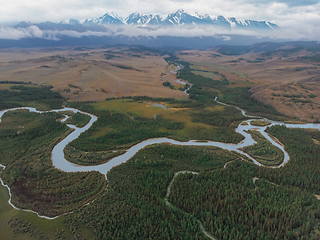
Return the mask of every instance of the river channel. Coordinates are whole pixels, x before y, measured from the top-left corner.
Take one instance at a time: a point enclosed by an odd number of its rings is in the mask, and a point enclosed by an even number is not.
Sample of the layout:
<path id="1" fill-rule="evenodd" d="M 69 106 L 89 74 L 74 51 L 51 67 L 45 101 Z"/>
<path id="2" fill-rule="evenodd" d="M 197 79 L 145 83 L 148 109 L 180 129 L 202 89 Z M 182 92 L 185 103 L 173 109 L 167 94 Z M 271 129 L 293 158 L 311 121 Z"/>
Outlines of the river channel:
<path id="1" fill-rule="evenodd" d="M 143 141 L 131 147 L 122 155 L 115 157 L 106 163 L 100 165 L 90 166 L 82 166 L 77 164 L 71 163 L 65 159 L 63 150 L 67 144 L 79 137 L 81 133 L 89 129 L 97 119 L 97 117 L 91 114 L 72 108 L 64 108 L 57 110 L 52 110 L 52 112 L 71 111 L 75 113 L 78 112 L 85 114 L 91 117 L 90 121 L 82 128 L 75 127 L 77 126 L 66 124 L 69 127 L 75 130 L 68 135 L 65 139 L 58 143 L 52 150 L 52 162 L 54 167 L 66 172 L 76 172 L 97 171 L 107 176 L 107 172 L 112 168 L 126 162 L 140 150 L 147 146 L 155 144 L 168 143 L 176 145 L 189 146 L 212 146 L 231 151 L 235 151 L 249 158 L 258 166 L 264 166 L 246 153 L 240 150 L 245 147 L 256 143 L 252 137 L 247 131 L 252 130 L 258 131 L 273 145 L 283 151 L 284 157 L 282 164 L 274 167 L 282 167 L 290 160 L 289 156 L 282 145 L 271 138 L 265 131 L 267 126 L 255 126 L 251 125 L 251 121 L 256 120 L 254 119 L 246 120 L 239 124 L 235 131 L 244 136 L 244 140 L 237 144 L 224 143 L 211 141 L 201 142 L 197 140 L 193 140 L 182 142 L 167 138 L 156 138 Z M 277 122 L 266 119 L 263 120 L 271 122 L 269 126 L 280 125 L 284 125 L 289 128 L 320 129 L 320 124 L 290 124 L 281 122 Z M 38 111 L 34 108 L 26 107 L 20 107 L 22 108 L 17 108 L 0 111 L 0 123 L 2 116 L 5 112 L 23 109 L 29 110 L 30 112 L 43 113 L 42 111 Z M 243 115 L 247 116 L 244 110 L 239 109 Z"/>
<path id="2" fill-rule="evenodd" d="M 256 143 L 252 137 L 247 131 L 252 130 L 260 132 L 271 144 L 280 149 L 284 154 L 284 158 L 282 164 L 278 166 L 274 166 L 275 169 L 283 166 L 288 162 L 290 158 L 283 145 L 272 139 L 265 131 L 268 126 L 257 126 L 251 125 L 251 121 L 258 119 L 256 116 L 248 116 L 245 111 L 237 107 L 236 107 L 244 116 L 254 118 L 252 119 L 243 121 L 235 130 L 238 133 L 244 136 L 244 140 L 237 144 L 233 144 L 210 141 L 205 142 L 201 142 L 197 140 L 193 140 L 182 142 L 167 138 L 156 138 L 143 141 L 131 147 L 123 154 L 113 158 L 106 163 L 100 165 L 90 166 L 83 166 L 69 162 L 65 159 L 63 151 L 66 145 L 80 136 L 80 134 L 88 130 L 97 119 L 97 117 L 91 114 L 72 108 L 65 108 L 67 107 L 57 110 L 51 110 L 50 112 L 71 111 L 75 113 L 78 112 L 88 115 L 91 119 L 84 127 L 80 128 L 73 125 L 67 124 L 68 127 L 74 129 L 74 131 L 68 135 L 65 139 L 58 143 L 52 150 L 52 164 L 56 168 L 66 172 L 76 172 L 97 171 L 105 175 L 106 180 L 108 171 L 112 168 L 126 162 L 136 154 L 140 150 L 147 146 L 155 144 L 168 143 L 176 145 L 189 146 L 212 146 L 231 151 L 235 151 L 247 157 L 253 161 L 253 163 L 259 166 L 264 166 L 240 149 Z M 320 124 L 291 124 L 262 119 L 271 123 L 269 126 L 279 125 L 283 125 L 290 128 L 316 129 L 320 130 Z M 41 114 L 44 111 L 38 111 L 34 108 L 26 107 L 21 107 L 19 108 L 7 109 L 0 112 L 0 125 L 3 114 L 9 111 L 21 110 L 22 109 Z M 9 203 L 12 207 L 19 209 L 12 205 L 11 200 L 10 188 L 4 184 L 1 178 L 0 179 L 2 185 L 8 188 L 10 196 Z M 69 117 L 65 115 L 65 119 L 60 121 L 63 122 Z M 5 166 L 0 164 L 0 167 L 5 168 Z M 223 103 L 216 101 L 221 104 L 228 105 Z"/>

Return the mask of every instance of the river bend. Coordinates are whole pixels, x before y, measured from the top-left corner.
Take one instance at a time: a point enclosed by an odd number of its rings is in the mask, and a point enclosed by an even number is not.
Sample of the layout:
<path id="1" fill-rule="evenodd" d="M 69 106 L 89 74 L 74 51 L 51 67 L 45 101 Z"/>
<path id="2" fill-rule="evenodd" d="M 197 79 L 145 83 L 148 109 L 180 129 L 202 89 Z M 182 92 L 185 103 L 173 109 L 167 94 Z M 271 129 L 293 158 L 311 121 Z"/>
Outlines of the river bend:
<path id="1" fill-rule="evenodd" d="M 54 167 L 66 172 L 74 172 L 97 171 L 107 176 L 107 172 L 112 168 L 125 162 L 135 155 L 138 151 L 147 146 L 155 144 L 167 143 L 184 146 L 212 146 L 231 151 L 235 151 L 249 158 L 258 166 L 264 166 L 252 157 L 240 150 L 245 147 L 256 143 L 252 137 L 247 131 L 252 130 L 260 132 L 271 144 L 280 149 L 284 154 L 284 159 L 281 165 L 274 167 L 282 167 L 290 160 L 288 153 L 285 151 L 284 146 L 272 139 L 265 131 L 267 126 L 260 127 L 251 125 L 251 123 L 254 119 L 244 121 L 234 130 L 238 133 L 244 136 L 244 140 L 237 144 L 224 143 L 211 141 L 204 142 L 200 142 L 196 140 L 191 140 L 183 142 L 167 138 L 156 138 L 143 141 L 131 147 L 123 154 L 112 159 L 106 163 L 100 165 L 90 166 L 83 166 L 69 162 L 65 159 L 63 150 L 68 143 L 79 137 L 81 133 L 89 129 L 97 119 L 97 117 L 91 114 L 72 108 L 65 108 L 67 107 L 57 110 L 51 110 L 51 112 L 71 111 L 75 113 L 78 112 L 85 114 L 91 117 L 90 121 L 82 128 L 75 127 L 77 126 L 67 124 L 68 127 L 74 129 L 74 131 L 68 135 L 65 139 L 58 143 L 52 150 L 52 162 Z M 266 119 L 263 119 L 272 123 L 268 126 L 280 125 L 284 125 L 289 128 L 320 129 L 320 124 L 289 124 L 281 122 L 277 122 Z M 29 110 L 30 112 L 43 113 L 43 111 L 38 111 L 34 108 L 26 107 L 20 107 L 22 108 L 17 108 L 0 111 L 0 123 L 2 117 L 5 112 L 23 109 Z M 239 109 L 244 116 L 248 116 L 243 109 Z M 254 115 L 249 117 L 255 117 Z"/>
<path id="2" fill-rule="evenodd" d="M 65 107 L 61 109 L 48 111 L 49 112 L 71 111 L 75 113 L 78 112 L 90 116 L 90 120 L 84 127 L 80 128 L 73 125 L 67 124 L 68 127 L 74 129 L 69 135 L 55 146 L 52 151 L 52 163 L 54 167 L 66 172 L 76 172 L 97 171 L 105 175 L 106 180 L 108 171 L 112 168 L 126 162 L 136 154 L 140 150 L 147 146 L 155 144 L 167 143 L 184 146 L 212 146 L 231 151 L 235 151 L 247 157 L 253 161 L 253 163 L 259 166 L 264 166 L 240 149 L 252 145 L 256 143 L 252 137 L 247 131 L 252 130 L 259 131 L 271 144 L 280 149 L 284 154 L 284 158 L 282 164 L 278 166 L 274 166 L 273 168 L 278 168 L 284 166 L 290 159 L 288 154 L 285 150 L 283 145 L 273 140 L 265 131 L 267 126 L 260 127 L 251 125 L 251 121 L 255 120 L 260 117 L 252 116 L 248 116 L 245 111 L 237 107 L 236 108 L 241 111 L 244 116 L 255 119 L 245 120 L 234 130 L 238 133 L 244 136 L 244 140 L 237 144 L 233 144 L 210 141 L 205 142 L 201 142 L 194 140 L 183 142 L 167 138 L 156 138 L 143 141 L 131 147 L 123 154 L 113 158 L 106 163 L 100 165 L 90 166 L 83 166 L 69 162 L 65 159 L 63 151 L 66 145 L 80 136 L 80 134 L 88 130 L 97 119 L 97 117 L 91 114 L 72 108 L 67 108 Z M 268 120 L 267 118 L 263 120 L 268 121 L 272 124 L 268 126 L 283 125 L 289 128 L 316 129 L 320 130 L 320 124 L 290 124 Z M 22 107 L 18 108 L 8 109 L 0 111 L 0 125 L 3 114 L 9 111 L 19 110 L 23 109 L 40 114 L 47 111 L 39 111 L 34 108 L 28 107 Z M 41 216 L 37 213 L 33 211 L 20 209 L 14 206 L 11 202 L 11 195 L 10 188 L 5 184 L 1 178 L 0 179 L 1 184 L 8 189 L 10 197 L 8 203 L 15 209 L 36 213 L 40 217 L 48 219 L 55 219 L 45 216 Z M 63 122 L 69 117 L 65 116 L 66 117 L 60 121 Z M 6 169 L 4 165 L 0 164 L 3 169 Z M 216 101 L 219 103 L 228 106 L 229 105 Z"/>

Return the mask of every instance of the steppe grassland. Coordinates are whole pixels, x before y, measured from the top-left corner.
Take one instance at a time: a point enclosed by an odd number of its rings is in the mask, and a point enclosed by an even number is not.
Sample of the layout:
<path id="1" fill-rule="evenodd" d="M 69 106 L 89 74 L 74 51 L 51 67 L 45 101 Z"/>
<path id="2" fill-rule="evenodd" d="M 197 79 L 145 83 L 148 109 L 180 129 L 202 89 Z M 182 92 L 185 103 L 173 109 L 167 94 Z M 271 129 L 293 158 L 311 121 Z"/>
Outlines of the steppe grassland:
<path id="1" fill-rule="evenodd" d="M 107 98 L 114 97 L 145 95 L 156 97 L 163 97 L 186 98 L 186 94 L 181 91 L 173 90 L 162 85 L 163 82 L 169 80 L 175 80 L 174 74 L 170 73 L 171 68 L 166 68 L 167 64 L 161 55 L 150 54 L 146 55 L 142 54 L 133 56 L 135 54 L 122 50 L 121 51 L 114 49 L 108 51 L 113 51 L 114 58 L 109 59 L 106 55 L 106 49 L 101 50 L 79 51 L 70 50 L 52 51 L 36 50 L 23 54 L 22 60 L 17 59 L 18 53 L 6 52 L 6 55 L 13 55 L 8 59 L 15 59 L 12 61 L 5 61 L 5 58 L 1 57 L 0 68 L 1 73 L 0 80 L 31 82 L 40 85 L 52 85 L 54 91 L 59 91 L 62 95 L 72 101 L 102 101 Z"/>
<path id="2" fill-rule="evenodd" d="M 12 62 L 18 62 L 27 60 L 32 59 L 37 59 L 50 56 L 61 55 L 65 55 L 70 54 L 71 50 L 70 49 L 56 48 L 49 48 L 45 49 L 35 48 L 32 48 L 28 49 L 1 49 L 0 52 L 0 61 L 1 63 Z"/>
<path id="3" fill-rule="evenodd" d="M 90 104 L 97 110 L 107 110 L 113 112 L 118 112 L 127 114 L 133 118 L 138 117 L 142 117 L 152 119 L 156 117 L 161 117 L 177 122 L 184 122 L 184 128 L 180 130 L 173 130 L 178 134 L 184 136 L 188 136 L 193 130 L 201 128 L 210 129 L 215 128 L 207 124 L 197 122 L 193 122 L 190 113 L 196 112 L 198 110 L 186 108 L 175 108 L 174 104 L 169 104 L 163 103 L 169 110 L 159 107 L 153 106 L 148 102 L 135 102 L 131 100 L 125 99 L 116 99 L 102 102 L 94 103 Z M 102 136 L 108 132 L 115 130 L 107 126 L 103 128 L 92 137 L 97 137 Z M 225 106 L 216 106 L 214 107 L 210 107 L 210 110 L 217 111 L 223 111 Z"/>
<path id="4" fill-rule="evenodd" d="M 280 112 L 288 116 L 296 118 L 305 121 L 312 122 L 320 119 L 320 111 L 319 113 L 320 104 L 320 84 L 319 80 L 320 70 L 319 64 L 309 61 L 304 61 L 298 58 L 312 54 L 304 50 L 298 52 L 294 52 L 288 55 L 282 55 L 278 53 L 263 58 L 261 53 L 250 53 L 234 56 L 228 56 L 215 53 L 212 51 L 187 51 L 178 56 L 194 65 L 190 66 L 195 70 L 197 74 L 214 74 L 214 71 L 224 74 L 230 83 L 230 87 L 251 87 L 254 97 L 260 101 L 273 106 Z M 210 72 L 200 72 L 204 70 Z"/>
<path id="5" fill-rule="evenodd" d="M 274 55 L 267 57 L 262 57 L 261 53 L 248 53 L 241 55 L 237 55 L 233 56 L 218 54 L 211 51 L 188 51 L 178 57 L 196 64 L 202 66 L 201 70 L 207 70 L 211 71 L 217 69 L 221 69 L 245 79 L 252 81 L 258 84 L 277 83 L 280 81 L 282 83 L 303 80 L 307 77 L 304 70 L 309 70 L 308 72 L 310 76 L 316 76 L 319 70 L 319 68 L 313 64 L 307 62 L 297 61 L 297 57 L 305 56 L 309 53 L 304 50 L 287 56 Z M 297 67 L 306 68 L 301 71 L 296 70 Z M 265 58 L 260 62 L 253 62 L 260 58 L 260 59 Z M 204 66 L 207 65 L 208 69 Z"/>
<path id="6" fill-rule="evenodd" d="M 226 77 L 230 83 L 230 87 L 250 87 L 256 84 L 242 71 L 233 69 L 232 67 L 221 63 L 222 59 L 225 59 L 226 56 L 214 53 L 213 51 L 186 51 L 181 54 L 177 53 L 178 57 L 192 64 L 189 68 L 193 69 L 193 73 L 206 77 L 217 80 L 221 79 L 222 75 Z"/>

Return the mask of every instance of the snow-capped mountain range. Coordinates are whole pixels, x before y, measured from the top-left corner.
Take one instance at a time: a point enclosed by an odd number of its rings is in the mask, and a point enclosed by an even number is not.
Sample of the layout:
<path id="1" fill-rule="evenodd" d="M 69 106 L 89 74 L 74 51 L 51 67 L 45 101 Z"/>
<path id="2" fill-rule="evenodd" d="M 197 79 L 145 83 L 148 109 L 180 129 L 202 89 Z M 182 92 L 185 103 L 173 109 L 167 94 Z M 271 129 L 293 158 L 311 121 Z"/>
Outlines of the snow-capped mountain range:
<path id="1" fill-rule="evenodd" d="M 115 12 L 107 13 L 103 16 L 97 19 L 93 20 L 92 19 L 88 20 L 88 19 L 83 22 L 83 25 L 92 25 L 96 24 L 105 25 L 109 25 L 113 24 L 120 25 L 129 25 L 152 26 L 168 26 L 191 25 L 189 24 L 198 25 L 212 25 L 219 26 L 227 28 L 250 28 L 269 29 L 273 29 L 279 27 L 275 24 L 270 22 L 265 21 L 245 20 L 239 20 L 233 17 L 229 18 L 224 17 L 220 16 L 214 18 L 206 14 L 202 15 L 198 13 L 192 14 L 188 13 L 183 10 L 178 10 L 176 13 L 169 14 L 163 19 L 159 14 L 148 14 L 134 13 L 130 14 L 127 18 L 121 18 Z"/>
<path id="2" fill-rule="evenodd" d="M 43 29 L 46 25 L 51 29 L 54 25 L 59 28 L 69 28 L 73 26 L 76 27 L 88 28 L 112 25 L 129 25 L 147 27 L 166 27 L 171 26 L 196 25 L 206 25 L 217 26 L 230 29 L 238 28 L 253 29 L 261 29 L 268 30 L 278 28 L 276 24 L 266 21 L 244 20 L 239 20 L 233 17 L 229 18 L 223 17 L 225 16 L 212 17 L 207 14 L 202 15 L 197 13 L 191 14 L 183 10 L 178 10 L 176 13 L 169 14 L 165 17 L 162 17 L 158 14 L 149 14 L 133 13 L 124 19 L 113 12 L 107 13 L 98 19 L 88 19 L 81 21 L 74 19 L 69 19 L 59 23 L 53 23 L 49 22 L 33 24 Z M 19 27 L 28 25 L 32 25 L 25 22 L 17 25 Z"/>
<path id="3" fill-rule="evenodd" d="M 163 16 L 156 14 L 150 14 L 132 13 L 128 17 L 123 18 L 112 12 L 104 15 L 96 19 L 87 19 L 83 20 L 69 19 L 56 23 L 47 21 L 38 23 L 22 22 L 13 26 L 0 26 L 0 48 L 22 46 L 29 47 L 79 45 L 131 44 L 153 46 L 204 47 L 214 46 L 226 44 L 243 45 L 251 44 L 264 41 L 271 41 L 275 35 L 280 33 L 276 29 L 281 29 L 276 24 L 266 21 L 244 20 L 240 20 L 233 17 L 227 18 L 223 16 L 213 17 L 207 14 L 202 15 L 198 13 L 190 14 L 183 10 L 178 10 L 177 12 Z"/>

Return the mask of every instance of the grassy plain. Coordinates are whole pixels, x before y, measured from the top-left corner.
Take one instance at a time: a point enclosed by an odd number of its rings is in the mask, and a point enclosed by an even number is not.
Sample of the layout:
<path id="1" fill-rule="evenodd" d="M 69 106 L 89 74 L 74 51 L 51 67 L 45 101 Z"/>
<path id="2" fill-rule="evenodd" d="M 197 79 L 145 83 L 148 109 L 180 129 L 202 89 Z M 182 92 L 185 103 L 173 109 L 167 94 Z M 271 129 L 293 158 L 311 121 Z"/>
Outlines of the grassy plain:
<path id="1" fill-rule="evenodd" d="M 319 80 L 320 66 L 316 59 L 308 57 L 315 54 L 306 50 L 292 51 L 288 50 L 281 51 L 281 49 L 272 53 L 248 53 L 241 55 L 226 55 L 214 53 L 214 51 L 185 51 L 177 57 L 193 64 L 191 68 L 195 70 L 197 74 L 211 76 L 216 73 L 224 74 L 230 83 L 230 87 L 250 87 L 254 97 L 260 101 L 273 106 L 280 112 L 288 116 L 305 121 L 313 122 L 320 119 L 320 112 L 318 111 L 320 107 L 320 84 Z"/>
<path id="2" fill-rule="evenodd" d="M 94 49 L 56 49 L 0 50 L 0 69 L 1 73 L 0 80 L 31 82 L 38 85 L 53 85 L 53 90 L 59 92 L 71 101 L 102 101 L 107 98 L 116 97 L 142 95 L 147 95 L 155 97 L 172 97 L 182 99 L 188 99 L 187 95 L 181 91 L 171 89 L 162 85 L 162 83 L 168 81 L 177 88 L 181 86 L 171 71 L 176 67 L 172 65 L 167 65 L 163 57 L 159 52 L 124 46 L 120 48 Z M 236 56 L 219 54 L 211 50 L 201 51 L 189 50 L 176 55 L 180 58 L 193 64 L 191 68 L 193 73 L 214 79 L 220 79 L 224 76 L 230 83 L 230 87 L 250 87 L 254 97 L 267 104 L 271 104 L 280 112 L 288 116 L 307 121 L 316 121 L 320 119 L 320 114 L 318 110 L 320 106 L 320 90 L 319 79 L 320 67 L 315 58 L 308 58 L 312 53 L 305 50 L 295 51 L 277 51 L 273 53 L 248 53 Z"/>
<path id="3" fill-rule="evenodd" d="M 32 49 L 23 52 L 19 51 L 14 51 L 0 50 L 0 69 L 1 73 L 0 80 L 29 82 L 39 85 L 53 85 L 53 91 L 58 91 L 62 96 L 67 98 L 72 101 L 102 101 L 107 98 L 114 97 L 144 95 L 148 95 L 156 97 L 165 97 L 186 98 L 186 94 L 181 91 L 173 90 L 162 85 L 165 81 L 175 82 L 175 75 L 169 72 L 175 67 L 172 66 L 168 68 L 163 56 L 156 52 L 144 51 L 137 53 L 141 48 L 124 47 L 120 49 L 116 48 L 102 49 L 92 49 L 85 51 L 79 51 L 75 49 Z M 2 56 L 2 52 L 6 58 Z"/>
<path id="4" fill-rule="evenodd" d="M 151 126 L 151 130 L 153 134 L 159 134 L 159 137 L 169 137 L 180 140 L 189 140 L 193 139 L 210 140 L 220 140 L 224 142 L 232 142 L 236 143 L 242 139 L 240 135 L 233 132 L 233 128 L 237 124 L 231 125 L 226 123 L 222 126 L 218 125 L 213 121 L 204 122 L 194 117 L 201 112 L 205 107 L 199 108 L 179 107 L 178 103 L 160 102 L 165 108 L 154 106 L 148 101 L 134 101 L 130 99 L 117 99 L 96 103 L 87 103 L 86 105 L 93 107 L 92 112 L 98 116 L 104 113 L 112 114 L 104 120 L 98 120 L 98 123 L 86 134 L 86 138 L 90 141 L 102 143 L 102 138 L 105 143 L 115 137 L 124 134 L 128 134 L 132 139 L 133 131 L 139 131 L 138 136 Z M 206 108 L 207 113 L 220 112 L 216 118 L 221 120 L 222 115 L 230 109 L 217 104 L 212 104 Z M 126 148 L 128 143 L 131 145 L 138 142 L 131 140 L 124 145 Z M 85 137 L 79 139 L 77 147 L 81 147 L 79 144 Z M 235 114 L 241 115 L 239 111 L 235 110 Z M 228 116 L 233 120 L 235 116 Z M 80 150 L 88 151 L 84 147 Z M 176 124 L 177 126 L 172 125 L 168 123 Z M 114 122 L 111 118 L 115 118 Z M 144 129 L 140 129 L 143 125 Z M 139 138 L 139 141 L 144 140 Z M 128 131 L 132 133 L 130 135 Z M 226 134 L 221 134 L 223 132 Z"/>
<path id="5" fill-rule="evenodd" d="M 190 108 L 175 108 L 176 104 L 171 104 L 167 102 L 161 102 L 167 109 L 162 108 L 157 106 L 153 106 L 151 102 L 147 102 L 128 100 L 117 99 L 115 100 L 110 100 L 102 102 L 89 104 L 94 107 L 95 110 L 107 110 L 113 112 L 118 112 L 126 114 L 134 118 L 137 117 L 141 117 L 151 119 L 155 119 L 160 116 L 166 119 L 176 121 L 183 122 L 186 126 L 181 130 L 176 130 L 180 133 L 185 133 L 186 137 L 191 130 L 197 128 L 204 128 L 208 129 L 213 127 L 210 125 L 192 121 L 190 114 L 196 111 L 200 111 Z M 223 112 L 224 110 L 224 106 L 214 106 L 210 108 L 216 110 Z"/>

